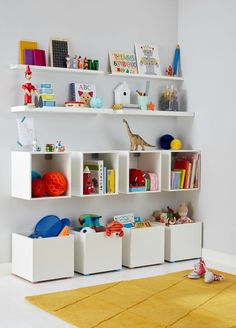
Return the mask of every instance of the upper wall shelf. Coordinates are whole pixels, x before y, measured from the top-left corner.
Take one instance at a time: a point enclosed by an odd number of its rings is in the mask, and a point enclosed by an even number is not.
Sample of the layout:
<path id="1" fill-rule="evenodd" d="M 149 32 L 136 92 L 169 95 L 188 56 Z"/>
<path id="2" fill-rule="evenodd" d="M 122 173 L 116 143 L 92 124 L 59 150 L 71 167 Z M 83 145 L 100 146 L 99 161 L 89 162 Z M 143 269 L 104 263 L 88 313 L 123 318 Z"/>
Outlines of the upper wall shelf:
<path id="1" fill-rule="evenodd" d="M 81 69 L 63 68 L 59 67 L 43 66 L 30 65 L 30 66 L 32 70 L 47 71 L 56 72 L 75 73 L 79 74 L 96 75 L 101 75 L 105 74 L 104 71 L 96 70 L 85 70 Z M 25 70 L 26 66 L 27 65 L 19 64 L 12 64 L 11 66 L 10 64 L 10 69 L 17 70 Z"/>
<path id="2" fill-rule="evenodd" d="M 33 108 L 29 108 L 26 106 L 16 106 L 11 108 L 11 112 L 18 113 L 33 113 L 50 114 L 48 113 L 54 114 L 58 113 L 65 114 L 82 114 L 89 115 L 93 114 L 104 115 L 110 115 L 117 116 L 122 115 L 127 116 L 125 115 L 132 116 L 148 116 L 152 117 L 156 116 L 163 117 L 194 117 L 194 113 L 189 112 L 177 111 L 176 112 L 172 111 L 161 111 L 155 110 L 157 111 L 141 110 L 130 109 L 120 110 L 114 110 L 110 108 L 103 108 L 99 109 L 95 108 L 79 108 L 59 107 L 55 107 Z"/>
<path id="3" fill-rule="evenodd" d="M 157 75 L 136 74 L 113 73 L 105 73 L 104 71 L 98 70 L 100 71 L 92 70 L 75 69 L 69 68 L 54 67 L 48 66 L 41 66 L 31 65 L 32 70 L 46 71 L 55 72 L 59 72 L 72 73 L 90 75 L 102 75 L 107 74 L 105 75 L 112 76 L 126 78 L 134 78 L 153 79 L 160 80 L 179 81 L 183 81 L 183 77 L 176 77 Z M 26 66 L 27 65 L 19 64 L 11 64 L 9 69 L 18 70 L 25 70 Z"/>
<path id="4" fill-rule="evenodd" d="M 178 77 L 174 76 L 175 77 L 170 76 L 160 75 L 156 75 L 138 74 L 133 74 L 115 73 L 108 73 L 109 76 L 113 76 L 125 78 L 140 78 L 149 79 L 166 80 L 179 81 L 183 81 L 183 79 L 182 77 Z"/>

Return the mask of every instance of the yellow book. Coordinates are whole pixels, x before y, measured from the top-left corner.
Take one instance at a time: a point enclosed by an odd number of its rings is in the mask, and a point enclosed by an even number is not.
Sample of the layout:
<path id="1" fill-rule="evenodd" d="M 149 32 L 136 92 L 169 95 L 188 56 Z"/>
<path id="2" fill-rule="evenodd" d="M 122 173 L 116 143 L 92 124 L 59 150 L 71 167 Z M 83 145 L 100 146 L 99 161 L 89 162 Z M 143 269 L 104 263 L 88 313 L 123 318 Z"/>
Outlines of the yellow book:
<path id="1" fill-rule="evenodd" d="M 34 50 L 32 49 L 37 49 L 37 42 L 31 41 L 26 41 L 20 40 L 19 43 L 19 63 L 21 64 L 25 64 L 24 51 L 25 49 L 29 49 Z"/>
<path id="2" fill-rule="evenodd" d="M 115 170 L 113 169 L 107 169 L 107 192 L 110 193 L 115 193 Z"/>
<path id="3" fill-rule="evenodd" d="M 174 169 L 174 171 L 176 171 L 181 172 L 180 183 L 180 189 L 183 189 L 185 177 L 186 171 L 185 169 Z"/>
<path id="4" fill-rule="evenodd" d="M 43 100 L 55 100 L 55 95 L 53 94 L 41 94 Z"/>

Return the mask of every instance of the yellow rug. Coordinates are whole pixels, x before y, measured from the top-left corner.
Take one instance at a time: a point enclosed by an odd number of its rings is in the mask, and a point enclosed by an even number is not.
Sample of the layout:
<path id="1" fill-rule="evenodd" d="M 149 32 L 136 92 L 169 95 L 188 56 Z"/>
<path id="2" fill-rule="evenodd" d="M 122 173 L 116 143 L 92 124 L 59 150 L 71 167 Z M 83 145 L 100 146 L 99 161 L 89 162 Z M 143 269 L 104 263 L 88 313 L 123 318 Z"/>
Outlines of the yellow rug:
<path id="1" fill-rule="evenodd" d="M 224 280 L 208 284 L 204 283 L 204 279 L 192 280 L 186 278 L 187 271 L 183 271 L 166 275 L 128 281 L 124 281 L 66 291 L 35 296 L 25 297 L 28 301 L 44 310 L 73 325 L 80 328 L 92 328 L 96 327 L 103 328 L 162 328 L 166 327 L 181 328 L 236 328 L 236 276 L 228 274 L 224 274 Z"/>

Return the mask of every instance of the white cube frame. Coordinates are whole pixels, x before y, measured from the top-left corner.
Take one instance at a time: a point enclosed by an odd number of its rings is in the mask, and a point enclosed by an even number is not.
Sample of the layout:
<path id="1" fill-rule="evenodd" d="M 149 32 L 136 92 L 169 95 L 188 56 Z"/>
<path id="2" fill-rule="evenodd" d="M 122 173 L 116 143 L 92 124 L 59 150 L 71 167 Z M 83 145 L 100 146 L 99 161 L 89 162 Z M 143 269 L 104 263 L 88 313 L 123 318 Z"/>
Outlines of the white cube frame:
<path id="1" fill-rule="evenodd" d="M 11 193 L 12 197 L 23 198 L 21 199 L 31 200 L 54 199 L 71 197 L 71 154 L 68 152 L 59 153 L 35 152 L 11 152 Z M 67 178 L 68 184 L 68 188 L 65 195 L 53 197 L 48 196 L 46 197 L 32 197 L 32 170 L 36 171 L 42 175 L 50 171 L 57 171 L 62 173 Z"/>
<path id="2" fill-rule="evenodd" d="M 35 239 L 27 237 L 30 233 L 18 234 L 13 232 L 12 237 L 12 273 L 31 282 L 37 282 L 70 277 L 74 277 L 74 237 L 73 235 L 62 237 L 43 238 Z"/>
<path id="3" fill-rule="evenodd" d="M 171 262 L 179 261 L 184 260 L 191 259 L 200 258 L 202 253 L 202 222 L 193 222 L 195 223 L 184 224 L 180 224 L 168 226 L 165 227 L 165 260 Z"/>
<path id="4" fill-rule="evenodd" d="M 146 193 L 153 193 L 160 192 L 161 190 L 161 151 L 124 151 L 120 153 L 120 192 L 123 193 L 132 194 L 139 193 L 137 194 Z M 152 191 L 147 191 L 129 192 L 129 168 L 136 168 L 145 171 L 153 172 L 157 173 L 158 177 L 158 190 Z"/>
<path id="5" fill-rule="evenodd" d="M 199 190 L 200 186 L 201 166 L 201 152 L 197 150 L 171 150 L 169 151 L 162 151 L 162 191 L 190 191 Z M 191 156 L 196 154 L 200 154 L 199 159 L 200 159 L 198 171 L 199 185 L 199 187 L 190 189 L 191 188 L 185 189 L 172 189 L 171 186 L 171 179 L 172 161 L 175 155 L 181 155 L 182 153 L 183 157 L 187 156 Z"/>
<path id="6" fill-rule="evenodd" d="M 86 234 L 74 231 L 70 232 L 74 235 L 75 239 L 75 253 L 75 271 L 85 275 L 96 273 L 110 271 L 119 270 L 121 269 L 122 247 L 122 238 L 114 234 L 109 237 L 105 235 L 105 232 L 93 233 L 88 233 Z"/>
<path id="7" fill-rule="evenodd" d="M 115 151 L 109 151 L 89 152 L 85 152 L 73 151 L 72 154 L 72 195 L 75 196 L 83 197 L 106 196 L 110 196 L 117 195 L 119 191 L 119 152 Z M 86 160 L 92 160 L 90 159 L 97 160 L 103 160 L 104 164 L 107 168 L 111 168 L 115 170 L 115 193 L 106 193 L 102 194 L 94 193 L 87 195 L 83 195 L 83 178 L 84 164 Z"/>
<path id="8" fill-rule="evenodd" d="M 165 233 L 164 229 L 164 225 L 160 224 L 156 224 L 151 227 L 143 228 L 135 228 L 127 229 L 129 228 L 124 228 L 125 233 L 122 242 L 122 265 L 127 267 L 132 268 L 151 265 L 160 264 L 164 263 L 164 237 Z"/>

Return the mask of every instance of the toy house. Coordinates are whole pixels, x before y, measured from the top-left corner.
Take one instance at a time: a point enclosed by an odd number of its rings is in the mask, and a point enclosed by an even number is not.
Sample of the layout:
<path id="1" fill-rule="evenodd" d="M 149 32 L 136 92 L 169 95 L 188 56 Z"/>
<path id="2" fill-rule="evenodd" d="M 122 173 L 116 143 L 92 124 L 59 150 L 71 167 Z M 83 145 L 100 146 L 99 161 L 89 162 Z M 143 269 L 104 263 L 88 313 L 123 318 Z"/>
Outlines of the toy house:
<path id="1" fill-rule="evenodd" d="M 129 105 L 130 103 L 130 90 L 127 83 L 125 82 L 121 82 L 114 90 L 114 97 L 115 99 L 114 103 L 117 104 Z"/>

